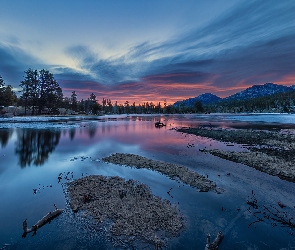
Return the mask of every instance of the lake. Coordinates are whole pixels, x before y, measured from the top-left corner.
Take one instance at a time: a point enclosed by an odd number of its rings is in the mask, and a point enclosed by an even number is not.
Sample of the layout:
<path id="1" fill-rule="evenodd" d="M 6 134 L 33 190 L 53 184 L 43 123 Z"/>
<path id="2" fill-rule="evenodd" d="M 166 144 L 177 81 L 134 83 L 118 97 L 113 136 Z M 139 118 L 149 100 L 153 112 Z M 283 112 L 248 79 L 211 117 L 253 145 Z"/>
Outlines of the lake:
<path id="1" fill-rule="evenodd" d="M 215 115 L 125 115 L 98 117 L 31 118 L 22 118 L 0 119 L 0 126 L 0 249 L 113 249 L 112 240 L 101 225 L 97 225 L 88 217 L 73 213 L 68 205 L 65 184 L 74 179 L 89 175 L 119 176 L 127 179 L 134 179 L 146 184 L 151 188 L 152 193 L 175 204 L 184 216 L 186 226 L 179 236 L 168 240 L 167 249 L 204 249 L 206 242 L 206 236 L 209 232 L 213 239 L 220 230 L 225 236 L 219 249 L 295 249 L 295 229 L 292 230 L 270 219 L 254 223 L 265 208 L 271 210 L 279 201 L 288 206 L 283 210 L 275 210 L 277 215 L 295 216 L 295 184 L 266 174 L 244 165 L 232 162 L 210 155 L 199 150 L 215 148 L 228 149 L 227 144 L 204 138 L 177 132 L 175 128 L 200 126 L 204 125 L 227 128 L 278 128 L 295 129 L 295 115 L 266 114 L 233 115 L 217 114 Z M 145 169 L 138 169 L 101 162 L 101 158 L 117 152 L 137 154 L 151 159 L 180 164 L 207 177 L 225 191 L 220 194 L 209 192 L 199 192 L 194 188 L 171 179 L 159 173 Z M 38 230 L 36 235 L 29 234 L 23 239 L 22 222 L 26 219 L 30 227 L 49 212 L 54 210 L 55 206 L 64 209 L 63 213 L 51 222 Z M 246 202 L 255 198 L 260 206 L 256 210 Z M 165 123 L 166 127 L 156 128 L 154 123 L 160 120 Z M 141 246 L 145 249 L 153 249 L 153 245 L 143 242 Z M 238 144 L 229 149 L 244 150 Z"/>

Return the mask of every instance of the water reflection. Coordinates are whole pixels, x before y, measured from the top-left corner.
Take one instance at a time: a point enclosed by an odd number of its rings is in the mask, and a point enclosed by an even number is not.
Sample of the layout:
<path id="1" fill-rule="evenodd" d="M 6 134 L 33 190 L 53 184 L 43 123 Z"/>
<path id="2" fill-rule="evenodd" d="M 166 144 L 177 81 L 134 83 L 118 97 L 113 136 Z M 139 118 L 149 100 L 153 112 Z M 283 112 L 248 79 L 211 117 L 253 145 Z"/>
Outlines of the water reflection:
<path id="1" fill-rule="evenodd" d="M 75 138 L 76 130 L 76 128 L 71 128 L 69 132 L 69 134 L 71 141 Z"/>
<path id="2" fill-rule="evenodd" d="M 11 129 L 0 129 L 0 139 L 1 147 L 4 148 L 7 144 L 13 132 Z"/>
<path id="3" fill-rule="evenodd" d="M 88 131 L 89 137 L 90 139 L 94 137 L 96 133 L 97 127 L 94 125 L 92 123 L 90 127 L 89 125 Z"/>
<path id="4" fill-rule="evenodd" d="M 41 130 L 21 129 L 23 130 L 18 130 L 17 135 L 17 139 L 15 152 L 19 158 L 19 165 L 23 168 L 32 164 L 36 166 L 42 166 L 48 158 L 50 153 L 52 153 L 59 142 L 61 131 L 59 130 L 55 131 L 47 130 Z"/>

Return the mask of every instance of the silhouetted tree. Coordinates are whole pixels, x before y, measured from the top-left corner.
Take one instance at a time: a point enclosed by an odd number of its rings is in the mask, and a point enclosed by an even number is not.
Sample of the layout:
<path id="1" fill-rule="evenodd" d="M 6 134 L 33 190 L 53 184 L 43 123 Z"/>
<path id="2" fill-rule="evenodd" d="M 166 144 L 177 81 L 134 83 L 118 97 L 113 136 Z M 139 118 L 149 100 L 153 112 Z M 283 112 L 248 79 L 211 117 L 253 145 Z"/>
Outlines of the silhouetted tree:
<path id="1" fill-rule="evenodd" d="M 17 97 L 15 93 L 13 92 L 12 87 L 11 85 L 5 86 L 5 83 L 2 77 L 0 75 L 0 106 L 7 106 L 14 105 L 17 101 Z"/>
<path id="2" fill-rule="evenodd" d="M 124 103 L 125 109 L 125 113 L 129 114 L 130 112 L 130 108 L 129 101 L 127 101 Z"/>
<path id="3" fill-rule="evenodd" d="M 108 112 L 112 113 L 113 111 L 113 106 L 111 100 L 112 99 L 109 99 L 107 100 Z"/>
<path id="4" fill-rule="evenodd" d="M 26 72 L 25 70 L 26 75 L 23 81 L 22 80 L 20 86 L 22 89 L 22 93 L 21 98 L 23 102 L 23 104 L 25 108 L 25 116 L 27 113 L 27 109 L 30 107 L 32 107 L 32 114 L 35 114 L 35 109 L 37 104 L 38 92 L 38 74 L 37 70 L 32 70 L 30 67 Z"/>
<path id="5" fill-rule="evenodd" d="M 75 91 L 73 91 L 71 97 L 70 101 L 71 107 L 71 108 L 73 111 L 77 111 L 77 106 L 78 102 L 77 99 L 77 95 Z"/>
<path id="6" fill-rule="evenodd" d="M 102 103 L 102 111 L 105 112 L 105 108 L 106 106 L 107 100 L 103 98 Z"/>
<path id="7" fill-rule="evenodd" d="M 67 109 L 67 110 L 71 108 L 71 102 L 70 98 L 66 97 L 63 98 L 62 107 L 66 109 Z"/>
<path id="8" fill-rule="evenodd" d="M 42 69 L 39 73 L 39 103 L 38 101 L 39 107 L 39 114 L 41 114 L 41 112 L 44 108 L 45 107 L 48 109 L 49 113 L 57 113 L 57 110 L 61 105 L 63 97 L 62 90 L 59 86 L 59 85 L 54 78 L 53 74 L 51 73 L 47 70 Z"/>
<path id="9" fill-rule="evenodd" d="M 204 109 L 201 101 L 199 100 L 197 100 L 194 104 L 195 111 L 199 113 L 200 111 L 200 113 L 204 112 Z"/>
<path id="10" fill-rule="evenodd" d="M 4 81 L 1 75 L 0 76 L 0 87 L 1 89 L 4 85 Z"/>

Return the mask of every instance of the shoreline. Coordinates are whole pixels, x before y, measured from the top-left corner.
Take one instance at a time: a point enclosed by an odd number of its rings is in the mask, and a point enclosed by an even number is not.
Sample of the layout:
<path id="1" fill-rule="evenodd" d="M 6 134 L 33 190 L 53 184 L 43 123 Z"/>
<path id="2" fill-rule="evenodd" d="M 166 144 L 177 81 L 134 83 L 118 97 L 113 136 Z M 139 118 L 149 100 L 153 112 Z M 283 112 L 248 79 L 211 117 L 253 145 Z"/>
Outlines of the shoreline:
<path id="1" fill-rule="evenodd" d="M 227 150 L 213 149 L 205 149 L 200 151 L 207 152 L 218 157 L 235 162 L 244 164 L 255 169 L 291 182 L 295 182 L 295 135 L 287 132 L 294 132 L 293 130 L 282 133 L 282 132 L 266 130 L 242 129 L 226 129 L 220 128 L 214 129 L 206 127 L 201 127 L 197 128 L 185 128 L 179 129 L 176 131 L 198 136 L 210 138 L 218 141 L 236 143 L 247 149 L 247 151 L 239 152 Z"/>

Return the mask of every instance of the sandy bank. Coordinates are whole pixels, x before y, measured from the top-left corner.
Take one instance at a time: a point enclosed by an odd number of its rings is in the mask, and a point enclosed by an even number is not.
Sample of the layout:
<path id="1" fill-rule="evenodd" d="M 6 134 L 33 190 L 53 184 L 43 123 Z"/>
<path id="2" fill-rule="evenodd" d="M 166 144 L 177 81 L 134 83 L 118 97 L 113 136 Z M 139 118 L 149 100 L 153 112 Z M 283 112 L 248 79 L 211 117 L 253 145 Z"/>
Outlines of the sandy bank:
<path id="1" fill-rule="evenodd" d="M 192 134 L 199 136 L 211 138 L 219 141 L 237 143 L 242 145 L 249 150 L 244 152 L 226 151 L 217 149 L 209 150 L 204 150 L 214 155 L 226 159 L 253 167 L 261 171 L 290 181 L 295 182 L 295 135 L 285 132 L 283 133 L 277 131 L 245 129 L 220 129 L 198 128 L 191 128 L 187 129 L 180 129 L 177 131 Z"/>
<path id="2" fill-rule="evenodd" d="M 165 162 L 153 160 L 138 155 L 130 154 L 119 153 L 115 153 L 108 157 L 103 158 L 102 161 L 109 162 L 115 164 L 125 165 L 138 168 L 144 168 L 154 170 L 166 175 L 175 180 L 179 180 L 186 184 L 190 185 L 190 186 L 198 188 L 200 191 L 205 192 L 212 190 L 218 192 L 217 188 L 215 183 L 203 176 L 191 170 L 186 167 L 179 165 Z"/>
<path id="3" fill-rule="evenodd" d="M 169 237 L 177 235 L 184 226 L 183 220 L 177 208 L 168 201 L 153 195 L 148 186 L 140 183 L 134 180 L 125 180 L 119 177 L 107 177 L 98 175 L 96 176 L 90 176 L 79 179 L 69 183 L 68 192 L 70 199 L 70 205 L 74 212 L 85 211 L 87 215 L 94 217 L 99 223 L 108 220 L 112 221 L 110 231 L 113 235 L 117 236 L 138 237 L 154 244 L 161 241 L 160 234 L 163 237 Z"/>

